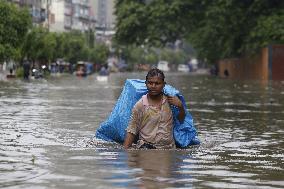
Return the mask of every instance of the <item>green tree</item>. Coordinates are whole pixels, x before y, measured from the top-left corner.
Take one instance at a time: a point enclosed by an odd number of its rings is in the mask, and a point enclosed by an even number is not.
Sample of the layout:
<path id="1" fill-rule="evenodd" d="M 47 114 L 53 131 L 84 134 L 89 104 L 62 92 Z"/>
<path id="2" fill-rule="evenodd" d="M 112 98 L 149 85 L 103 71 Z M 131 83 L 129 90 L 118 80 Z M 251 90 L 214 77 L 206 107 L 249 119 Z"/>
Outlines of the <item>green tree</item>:
<path id="1" fill-rule="evenodd" d="M 46 28 L 38 27 L 34 27 L 27 35 L 24 44 L 22 48 L 23 55 L 27 58 L 33 61 L 38 61 L 42 63 L 48 63 L 55 58 L 55 49 L 57 44 L 56 39 L 56 37 L 54 33 L 49 33 Z"/>
<path id="2" fill-rule="evenodd" d="M 64 33 L 54 33 L 56 42 L 56 46 L 55 47 L 53 61 L 54 61 L 58 58 L 65 58 L 64 53 L 65 40 L 65 36 Z"/>
<path id="3" fill-rule="evenodd" d="M 22 47 L 22 52 L 23 56 L 24 56 L 28 59 L 34 61 L 37 59 L 38 41 L 42 38 L 44 34 L 43 33 L 44 31 L 42 29 L 38 28 L 32 28 L 28 33 L 26 36 L 25 40 Z"/>
<path id="4" fill-rule="evenodd" d="M 65 60 L 73 64 L 77 63 L 79 61 L 87 60 L 87 52 L 86 41 L 84 36 L 81 32 L 77 31 L 71 31 L 70 33 L 66 33 L 64 39 L 64 49 L 63 51 L 65 56 Z"/>
<path id="5" fill-rule="evenodd" d="M 31 18 L 27 9 L 19 9 L 12 4 L 8 3 L 4 1 L 0 1 L 0 62 L 2 62 L 8 59 L 19 59 L 20 55 L 20 47 L 24 40 L 24 38 L 27 32 L 31 25 Z"/>
<path id="6" fill-rule="evenodd" d="M 132 68 L 134 64 L 144 64 L 146 63 L 144 53 L 144 49 L 143 49 L 140 47 L 132 47 L 131 52 L 130 50 L 129 62 Z"/>
<path id="7" fill-rule="evenodd" d="M 143 0 L 139 1 L 123 0 L 117 0 L 116 6 L 117 24 L 116 28 L 117 30 L 115 38 L 119 43 L 126 44 L 134 44 L 139 45 L 147 43 L 156 46 L 163 46 L 169 42 L 173 42 L 178 39 L 188 40 L 196 50 L 199 56 L 212 62 L 222 58 L 243 56 L 243 54 L 252 53 L 270 44 L 279 43 L 284 43 L 284 21 L 284 0 L 186 0 L 188 1 L 180 0 L 171 1 L 165 0 Z"/>
<path id="8" fill-rule="evenodd" d="M 158 56 L 157 55 L 153 50 L 150 50 L 146 53 L 145 58 L 145 62 L 152 65 L 157 64 L 158 60 Z"/>
<path id="9" fill-rule="evenodd" d="M 39 61 L 45 64 L 50 62 L 55 59 L 54 54 L 55 56 L 56 39 L 55 35 L 56 34 L 47 32 L 39 42 L 40 44 L 39 46 L 41 47 L 38 51 L 37 57 L 38 61 Z"/>
<path id="10" fill-rule="evenodd" d="M 139 45 L 150 42 L 149 43 L 155 46 L 160 46 L 165 44 L 168 42 L 174 42 L 176 39 L 181 38 L 182 31 L 184 31 L 184 27 L 182 22 L 177 22 L 177 19 L 182 18 L 182 15 L 178 11 L 179 1 L 169 1 L 163 0 L 145 1 L 118 0 L 116 6 L 117 23 L 116 32 L 116 38 L 120 43 L 129 44 L 134 44 Z"/>
<path id="11" fill-rule="evenodd" d="M 93 30 L 91 29 L 87 30 L 85 33 L 87 46 L 90 48 L 94 48 L 95 42 L 95 34 Z"/>
<path id="12" fill-rule="evenodd" d="M 102 64 L 106 63 L 109 52 L 108 47 L 106 45 L 102 44 L 97 44 L 93 47 L 95 48 L 90 49 L 89 58 L 90 61 L 96 64 Z"/>

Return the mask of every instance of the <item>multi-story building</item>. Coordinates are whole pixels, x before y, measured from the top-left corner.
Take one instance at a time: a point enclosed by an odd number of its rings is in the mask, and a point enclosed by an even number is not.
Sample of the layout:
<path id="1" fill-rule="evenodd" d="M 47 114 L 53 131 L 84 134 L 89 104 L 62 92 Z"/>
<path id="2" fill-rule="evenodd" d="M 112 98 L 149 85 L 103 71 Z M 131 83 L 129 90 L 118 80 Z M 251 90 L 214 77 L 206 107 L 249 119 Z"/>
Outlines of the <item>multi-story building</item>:
<path id="1" fill-rule="evenodd" d="M 95 24 L 97 39 L 101 38 L 104 41 L 111 38 L 111 37 L 114 33 L 115 24 L 116 20 L 116 17 L 114 13 L 115 7 L 115 0 L 90 0 L 90 3 L 91 9 L 93 12 L 96 20 L 96 24 Z"/>
<path id="2" fill-rule="evenodd" d="M 102 35 L 106 36 L 114 34 L 114 30 L 116 17 L 115 18 L 114 12 L 115 0 L 6 0 L 16 4 L 20 7 L 28 7 L 32 16 L 34 26 L 35 25 L 41 25 L 47 27 L 50 31 L 61 32 L 73 30 L 77 30 L 84 31 L 90 29 L 95 29 L 98 35 Z"/>
<path id="3" fill-rule="evenodd" d="M 90 7 L 89 0 L 58 0 L 56 1 L 52 1 L 49 6 L 49 10 L 48 27 L 50 31 L 61 32 L 73 30 L 87 31 L 86 30 L 94 28 L 94 26 L 95 20 L 93 15 L 91 15 L 91 11 Z"/>
<path id="4" fill-rule="evenodd" d="M 27 7 L 30 11 L 30 13 L 32 17 L 32 21 L 34 25 L 42 25 L 47 19 L 47 10 L 45 5 L 44 7 L 44 2 L 48 1 L 50 0 L 7 0 L 7 1 L 15 4 L 20 7 Z"/>
<path id="5" fill-rule="evenodd" d="M 105 28 L 108 30 L 110 30 L 114 28 L 115 24 L 115 18 L 116 20 L 114 13 L 115 0 L 95 0 L 91 1 L 93 2 L 91 6 L 93 6 L 94 11 L 97 22 L 96 23 L 96 27 L 99 28 Z"/>

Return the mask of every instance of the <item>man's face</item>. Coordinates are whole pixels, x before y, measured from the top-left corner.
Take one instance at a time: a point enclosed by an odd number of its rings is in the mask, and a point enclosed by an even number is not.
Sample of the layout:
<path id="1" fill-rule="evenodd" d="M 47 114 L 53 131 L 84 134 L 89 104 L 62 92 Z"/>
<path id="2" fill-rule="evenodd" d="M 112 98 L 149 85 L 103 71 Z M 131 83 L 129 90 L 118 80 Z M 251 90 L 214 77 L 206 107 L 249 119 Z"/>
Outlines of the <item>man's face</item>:
<path id="1" fill-rule="evenodd" d="M 163 89 L 165 85 L 165 83 L 161 78 L 157 76 L 152 76 L 154 77 L 148 77 L 148 79 L 146 81 L 146 86 L 148 90 L 148 93 L 152 96 L 156 96 L 161 94 Z"/>

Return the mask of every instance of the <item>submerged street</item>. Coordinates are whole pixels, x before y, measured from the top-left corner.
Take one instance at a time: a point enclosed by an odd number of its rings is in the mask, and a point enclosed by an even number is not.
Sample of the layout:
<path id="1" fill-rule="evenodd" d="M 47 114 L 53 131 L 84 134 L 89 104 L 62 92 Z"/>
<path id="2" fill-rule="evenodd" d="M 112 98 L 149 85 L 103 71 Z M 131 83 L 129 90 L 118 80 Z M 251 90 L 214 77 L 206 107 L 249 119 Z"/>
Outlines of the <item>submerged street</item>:
<path id="1" fill-rule="evenodd" d="M 179 90 L 186 99 L 188 108 L 192 115 L 201 140 L 201 145 L 192 147 L 188 149 L 168 150 L 135 150 L 125 151 L 120 144 L 107 143 L 94 138 L 95 132 L 99 125 L 108 117 L 118 98 L 126 78 L 145 79 L 146 72 L 141 73 L 119 73 L 111 74 L 108 81 L 100 82 L 96 80 L 94 74 L 86 78 L 79 78 L 72 75 L 51 78 L 47 80 L 42 79 L 26 82 L 19 80 L 12 80 L 0 81 L 0 182 L 0 188 L 57 188 L 61 189 L 80 188 L 218 188 L 250 188 L 273 189 L 284 187 L 284 170 L 283 164 L 284 156 L 283 145 L 284 123 L 284 82 L 241 81 L 224 79 L 206 75 L 199 75 L 171 72 L 166 74 L 166 82 Z"/>

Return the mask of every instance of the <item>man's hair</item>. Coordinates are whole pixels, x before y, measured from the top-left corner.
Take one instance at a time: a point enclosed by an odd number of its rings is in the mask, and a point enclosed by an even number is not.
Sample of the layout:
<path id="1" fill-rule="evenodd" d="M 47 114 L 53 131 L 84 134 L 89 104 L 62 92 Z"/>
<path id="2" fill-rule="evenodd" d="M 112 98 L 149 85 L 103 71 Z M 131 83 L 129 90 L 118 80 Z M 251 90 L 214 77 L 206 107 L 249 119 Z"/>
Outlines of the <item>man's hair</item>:
<path id="1" fill-rule="evenodd" d="M 150 69 L 146 76 L 146 81 L 147 81 L 149 77 L 152 77 L 156 76 L 160 78 L 164 81 L 165 75 L 164 77 L 164 73 L 160 70 L 156 68 L 152 68 L 151 71 Z"/>

